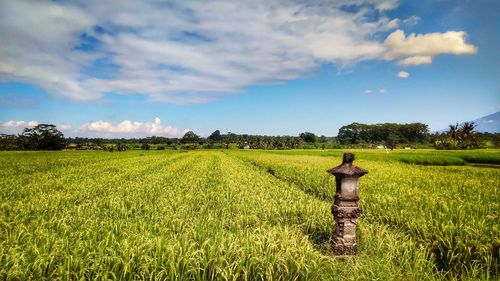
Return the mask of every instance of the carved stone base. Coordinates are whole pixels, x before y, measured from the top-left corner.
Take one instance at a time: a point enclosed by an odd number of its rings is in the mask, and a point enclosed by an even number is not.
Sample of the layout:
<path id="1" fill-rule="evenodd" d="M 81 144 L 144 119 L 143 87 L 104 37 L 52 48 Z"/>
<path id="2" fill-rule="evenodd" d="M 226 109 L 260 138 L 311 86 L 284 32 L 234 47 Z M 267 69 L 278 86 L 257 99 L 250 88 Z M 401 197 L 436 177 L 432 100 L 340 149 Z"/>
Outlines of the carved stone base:
<path id="1" fill-rule="evenodd" d="M 334 255 L 350 255 L 355 254 L 357 249 L 356 244 L 356 221 L 360 214 L 360 209 L 356 206 L 348 206 L 350 207 L 339 206 L 335 204 L 332 208 L 332 212 L 336 223 L 334 233 L 332 233 L 331 244 L 332 251 Z"/>
<path id="2" fill-rule="evenodd" d="M 356 254 L 357 250 L 357 245 L 355 244 L 348 245 L 344 245 L 340 243 L 333 241 L 331 241 L 331 249 L 333 254 L 337 256 L 348 255 L 352 255 Z"/>

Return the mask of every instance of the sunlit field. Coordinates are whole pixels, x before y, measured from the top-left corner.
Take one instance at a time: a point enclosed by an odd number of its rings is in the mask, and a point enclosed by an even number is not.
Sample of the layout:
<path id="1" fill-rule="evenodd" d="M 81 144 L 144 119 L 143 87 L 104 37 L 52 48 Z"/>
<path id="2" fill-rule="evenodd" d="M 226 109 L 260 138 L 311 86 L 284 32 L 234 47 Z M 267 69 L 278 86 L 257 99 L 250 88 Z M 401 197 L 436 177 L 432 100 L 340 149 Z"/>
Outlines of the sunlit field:
<path id="1" fill-rule="evenodd" d="M 358 255 L 345 257 L 332 257 L 329 248 L 329 240 L 334 224 L 330 209 L 334 194 L 334 178 L 325 171 L 341 163 L 342 150 L 253 151 L 237 150 L 218 151 L 131 151 L 114 153 L 98 151 L 30 152 L 0 152 L 0 280 L 54 279 L 179 280 L 431 280 L 474 279 L 495 280 L 500 277 L 500 192 L 500 150 L 450 151 L 418 150 L 353 150 L 357 157 L 355 164 L 370 172 L 360 180 L 360 205 L 362 215 L 358 222 Z"/>

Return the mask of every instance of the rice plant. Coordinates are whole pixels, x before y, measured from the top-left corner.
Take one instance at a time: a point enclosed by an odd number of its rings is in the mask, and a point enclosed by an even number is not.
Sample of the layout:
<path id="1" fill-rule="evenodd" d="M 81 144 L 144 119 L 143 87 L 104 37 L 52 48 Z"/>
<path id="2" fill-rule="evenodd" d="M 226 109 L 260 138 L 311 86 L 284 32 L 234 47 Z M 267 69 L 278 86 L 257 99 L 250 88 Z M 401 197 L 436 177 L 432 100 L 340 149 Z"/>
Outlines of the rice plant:
<path id="1" fill-rule="evenodd" d="M 371 172 L 361 180 L 361 207 L 364 214 L 363 218 L 364 222 L 387 225 L 392 229 L 406 233 L 415 239 L 419 244 L 427 249 L 429 259 L 434 262 L 434 271 L 449 277 L 464 278 L 490 278 L 499 274 L 499 247 L 500 243 L 499 212 L 500 195 L 498 191 L 500 175 L 500 171 L 494 168 L 462 167 L 455 166 L 443 167 L 406 165 L 393 161 L 368 160 L 360 159 L 357 163 Z M 324 171 L 340 162 L 340 157 L 332 158 L 312 156 L 296 156 L 261 153 L 233 153 L 238 157 L 259 167 L 263 170 L 272 171 L 275 176 L 295 185 L 307 193 L 325 201 L 332 201 L 334 182 Z M 420 157 L 411 153 L 408 157 Z M 360 152 L 361 157 L 366 152 Z M 367 159 L 373 159 L 369 154 Z"/>
<path id="2" fill-rule="evenodd" d="M 340 151 L 327 152 L 326 156 L 302 153 L 297 155 L 262 152 L 238 152 L 202 151 L 183 153 L 160 151 L 120 153 L 92 152 L 1 152 L 0 160 L 0 280 L 144 280 L 413 280 L 498 279 L 499 211 L 498 169 L 462 166 L 436 167 L 403 164 L 396 160 L 381 161 L 384 155 L 368 155 L 355 163 L 371 171 L 361 182 L 361 207 L 364 213 L 358 224 L 359 253 L 355 256 L 339 258 L 330 255 L 329 240 L 333 225 L 330 209 L 333 192 L 333 178 L 324 171 L 338 163 Z"/>

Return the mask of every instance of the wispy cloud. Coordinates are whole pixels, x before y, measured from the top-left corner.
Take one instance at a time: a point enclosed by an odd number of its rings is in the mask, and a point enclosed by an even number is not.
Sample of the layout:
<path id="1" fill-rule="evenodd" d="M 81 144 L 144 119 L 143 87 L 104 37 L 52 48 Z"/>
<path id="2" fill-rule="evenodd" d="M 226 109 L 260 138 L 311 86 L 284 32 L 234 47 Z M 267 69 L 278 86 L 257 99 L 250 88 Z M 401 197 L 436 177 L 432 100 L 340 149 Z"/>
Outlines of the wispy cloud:
<path id="1" fill-rule="evenodd" d="M 39 86 L 54 96 L 84 101 L 101 99 L 106 93 L 147 95 L 151 100 L 174 103 L 203 103 L 237 92 L 250 85 L 291 80 L 324 63 L 351 65 L 364 60 L 383 59 L 401 59 L 400 64 L 418 64 L 436 55 L 455 51 L 440 47 L 424 48 L 424 52 L 407 51 L 430 45 L 428 37 L 442 39 L 439 44 L 456 42 L 464 44 L 464 32 L 451 32 L 435 35 L 411 35 L 407 37 L 399 29 L 384 42 L 376 39 L 376 35 L 396 27 L 401 21 L 388 18 L 385 12 L 396 7 L 396 0 L 316 1 L 308 3 L 294 0 L 272 1 L 120 1 L 119 5 L 114 1 L 78 0 L 70 2 L 42 1 L 16 1 L 0 0 L 0 33 L 3 39 L 0 45 L 0 81 L 21 81 Z M 347 7 L 359 6 L 351 12 Z"/>
<path id="2" fill-rule="evenodd" d="M 389 19 L 383 16 L 374 21 L 368 17 L 375 11 L 381 12 L 396 7 L 394 0 L 339 1 L 307 3 L 290 0 L 277 2 L 263 1 L 120 1 L 119 6 L 114 2 L 93 0 L 68 2 L 0 0 L 0 33 L 4 39 L 0 48 L 0 80 L 5 81 L 20 81 L 38 85 L 53 95 L 78 100 L 95 100 L 110 92 L 122 94 L 144 94 L 155 100 L 177 103 L 206 102 L 242 89 L 249 85 L 294 79 L 323 62 L 347 64 L 380 57 L 385 50 L 383 44 L 372 39 L 373 34 L 385 30 Z M 345 5 L 358 5 L 363 8 L 356 12 L 346 12 Z M 102 69 L 107 69 L 103 76 Z"/>
<path id="3" fill-rule="evenodd" d="M 421 18 L 417 16 L 413 15 L 403 20 L 396 18 L 391 20 L 387 23 L 387 27 L 391 29 L 394 28 L 396 28 L 402 25 L 409 26 L 413 26 L 417 25 L 420 21 Z"/>
<path id="4" fill-rule="evenodd" d="M 370 89 L 368 89 L 363 92 L 363 94 L 368 95 L 379 94 L 383 95 L 387 93 L 386 89 L 382 88 L 381 88 L 377 90 L 375 89 L 376 90 Z"/>
<path id="5" fill-rule="evenodd" d="M 387 90 L 383 88 L 376 90 L 368 89 L 363 92 L 363 94 L 367 95 L 367 96 L 378 93 L 379 94 L 383 95 L 387 93 Z"/>

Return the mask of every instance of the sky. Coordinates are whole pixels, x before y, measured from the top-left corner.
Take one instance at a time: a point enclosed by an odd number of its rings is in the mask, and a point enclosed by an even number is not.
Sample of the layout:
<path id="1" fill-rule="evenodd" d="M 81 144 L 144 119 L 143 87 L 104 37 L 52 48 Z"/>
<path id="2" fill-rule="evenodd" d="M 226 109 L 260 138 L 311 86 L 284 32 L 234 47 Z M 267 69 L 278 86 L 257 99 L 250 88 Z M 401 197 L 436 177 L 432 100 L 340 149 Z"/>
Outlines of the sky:
<path id="1" fill-rule="evenodd" d="M 410 1 L 382 0 L 348 0 L 162 1 L 104 1 L 96 0 L 50 1 L 0 0 L 0 133 L 20 133 L 23 128 L 42 123 L 55 124 L 66 136 L 107 137 L 138 137 L 155 136 L 181 137 L 188 129 L 204 137 L 215 131 L 267 135 L 295 135 L 307 131 L 320 135 L 335 136 L 341 126 L 356 122 L 371 124 L 389 122 L 401 123 L 424 122 L 435 132 L 458 122 L 473 120 L 500 110 L 500 23 L 497 19 L 500 8 L 500 1 L 434 0 Z"/>

